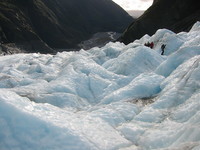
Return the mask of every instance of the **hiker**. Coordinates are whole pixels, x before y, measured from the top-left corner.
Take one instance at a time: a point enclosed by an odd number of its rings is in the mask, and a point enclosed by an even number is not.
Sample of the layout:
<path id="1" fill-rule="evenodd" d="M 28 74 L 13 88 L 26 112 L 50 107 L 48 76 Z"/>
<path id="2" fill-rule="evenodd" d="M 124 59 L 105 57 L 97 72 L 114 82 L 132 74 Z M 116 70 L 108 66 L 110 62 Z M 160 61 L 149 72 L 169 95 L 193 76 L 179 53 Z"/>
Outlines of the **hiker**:
<path id="1" fill-rule="evenodd" d="M 150 42 L 144 44 L 144 45 L 151 48 L 151 50 L 154 46 L 154 43 L 153 42 L 149 43 Z"/>
<path id="2" fill-rule="evenodd" d="M 148 47 L 149 47 L 150 43 L 149 42 L 147 43 L 143 44 Z"/>
<path id="3" fill-rule="evenodd" d="M 162 44 L 161 47 L 161 51 L 162 51 L 161 55 L 164 55 L 164 50 L 166 46 L 166 44 Z"/>
<path id="4" fill-rule="evenodd" d="M 154 47 L 154 43 L 152 41 L 149 46 L 151 49 Z"/>

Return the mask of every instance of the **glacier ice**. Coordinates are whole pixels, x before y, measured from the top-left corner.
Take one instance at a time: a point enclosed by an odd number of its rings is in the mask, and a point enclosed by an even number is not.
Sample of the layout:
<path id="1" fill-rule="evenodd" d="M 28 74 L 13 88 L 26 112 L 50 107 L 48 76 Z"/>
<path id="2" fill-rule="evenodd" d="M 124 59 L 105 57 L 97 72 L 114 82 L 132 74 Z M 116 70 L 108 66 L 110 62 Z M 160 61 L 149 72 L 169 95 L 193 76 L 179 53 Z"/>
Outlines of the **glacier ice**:
<path id="1" fill-rule="evenodd" d="M 7 150 L 23 149 L 32 150 L 44 150 L 48 149 L 57 150 L 63 149 L 68 150 L 141 150 L 159 149 L 166 150 L 188 149 L 195 150 L 200 149 L 200 34 L 200 22 L 196 22 L 189 32 L 183 32 L 176 34 L 166 29 L 160 29 L 152 36 L 147 35 L 127 45 L 118 42 L 114 43 L 109 43 L 101 48 L 95 47 L 86 51 L 82 49 L 78 52 L 62 52 L 55 55 L 33 54 L 20 54 L 0 56 L 0 150 Z M 148 41 L 155 44 L 153 49 L 143 46 Z M 166 44 L 165 55 L 161 55 L 161 44 Z"/>

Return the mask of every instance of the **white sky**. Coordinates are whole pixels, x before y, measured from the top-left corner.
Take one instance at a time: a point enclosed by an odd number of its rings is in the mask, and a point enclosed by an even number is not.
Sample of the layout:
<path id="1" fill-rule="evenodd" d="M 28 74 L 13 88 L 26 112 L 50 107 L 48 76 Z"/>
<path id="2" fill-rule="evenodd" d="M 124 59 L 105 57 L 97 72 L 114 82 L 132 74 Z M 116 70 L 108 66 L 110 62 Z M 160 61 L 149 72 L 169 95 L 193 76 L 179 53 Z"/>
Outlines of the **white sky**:
<path id="1" fill-rule="evenodd" d="M 153 2 L 153 0 L 112 0 L 123 8 L 123 9 L 128 10 L 145 10 L 150 7 Z"/>

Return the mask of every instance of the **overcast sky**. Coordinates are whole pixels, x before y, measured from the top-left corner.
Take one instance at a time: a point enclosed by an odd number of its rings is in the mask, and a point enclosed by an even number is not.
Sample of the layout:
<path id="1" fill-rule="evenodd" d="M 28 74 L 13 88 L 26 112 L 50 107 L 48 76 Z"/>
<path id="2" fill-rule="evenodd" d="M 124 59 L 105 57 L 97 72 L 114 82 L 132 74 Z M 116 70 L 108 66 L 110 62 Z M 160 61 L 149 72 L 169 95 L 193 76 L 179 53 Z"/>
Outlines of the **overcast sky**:
<path id="1" fill-rule="evenodd" d="M 123 8 L 123 9 L 128 10 L 145 10 L 149 7 L 150 7 L 153 2 L 153 0 L 112 0 Z"/>

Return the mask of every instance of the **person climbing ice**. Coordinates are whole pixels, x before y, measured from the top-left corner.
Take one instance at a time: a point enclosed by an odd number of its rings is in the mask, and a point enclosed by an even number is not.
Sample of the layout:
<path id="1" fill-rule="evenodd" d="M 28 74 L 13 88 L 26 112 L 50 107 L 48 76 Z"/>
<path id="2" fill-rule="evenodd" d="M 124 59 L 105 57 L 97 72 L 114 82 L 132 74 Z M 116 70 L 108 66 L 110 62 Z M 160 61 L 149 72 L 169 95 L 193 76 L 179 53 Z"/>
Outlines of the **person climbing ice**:
<path id="1" fill-rule="evenodd" d="M 161 52 L 162 50 L 161 55 L 164 55 L 164 50 L 166 46 L 166 44 L 162 44 L 161 47 Z"/>
<path id="2" fill-rule="evenodd" d="M 144 45 L 151 48 L 151 50 L 154 46 L 154 43 L 153 42 L 149 43 L 150 42 L 144 44 Z"/>
<path id="3" fill-rule="evenodd" d="M 151 49 L 154 47 L 154 43 L 152 41 L 149 46 Z"/>

